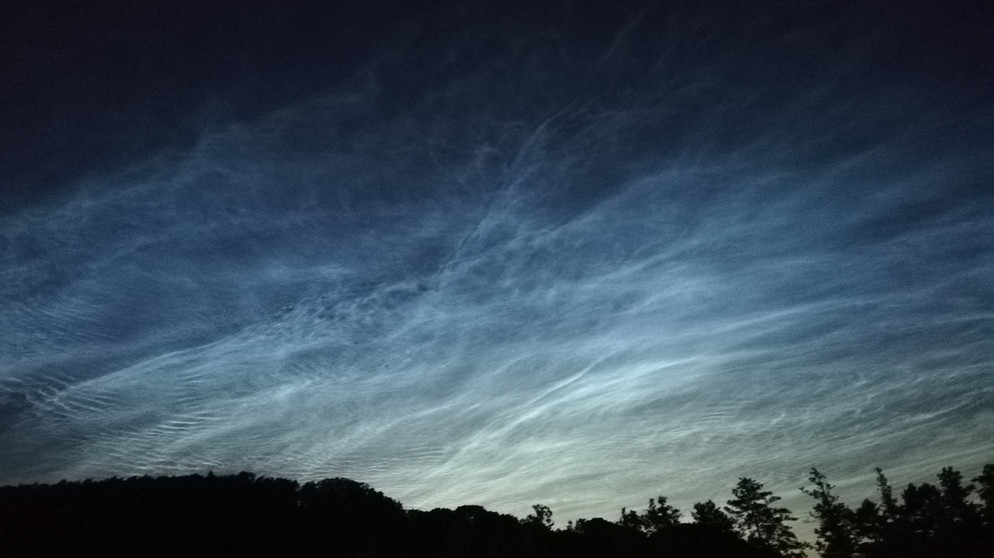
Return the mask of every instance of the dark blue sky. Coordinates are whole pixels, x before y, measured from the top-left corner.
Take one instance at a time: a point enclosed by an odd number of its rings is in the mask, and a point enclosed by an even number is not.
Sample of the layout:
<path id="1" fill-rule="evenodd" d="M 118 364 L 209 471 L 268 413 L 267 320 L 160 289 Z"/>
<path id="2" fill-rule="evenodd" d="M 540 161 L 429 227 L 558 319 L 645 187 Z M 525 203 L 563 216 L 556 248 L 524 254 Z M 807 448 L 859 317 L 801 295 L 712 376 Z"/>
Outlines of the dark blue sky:
<path id="1" fill-rule="evenodd" d="M 852 497 L 870 494 L 872 467 L 884 467 L 899 482 L 922 479 L 951 464 L 972 474 L 994 451 L 994 118 L 989 16 L 943 3 L 904 4 L 900 10 L 835 2 L 783 2 L 740 8 L 717 3 L 624 3 L 594 8 L 572 1 L 541 8 L 504 2 L 412 3 L 242 3 L 240 7 L 26 2 L 5 11 L 0 37 L 0 432 L 0 483 L 122 475 L 244 470 L 303 479 L 341 475 L 362 480 L 415 508 L 476 503 L 522 516 L 535 501 L 549 504 L 561 519 L 615 514 L 662 492 L 683 509 L 703 499 L 725 500 L 738 476 L 755 477 L 804 510 L 796 489 L 815 464 Z"/>

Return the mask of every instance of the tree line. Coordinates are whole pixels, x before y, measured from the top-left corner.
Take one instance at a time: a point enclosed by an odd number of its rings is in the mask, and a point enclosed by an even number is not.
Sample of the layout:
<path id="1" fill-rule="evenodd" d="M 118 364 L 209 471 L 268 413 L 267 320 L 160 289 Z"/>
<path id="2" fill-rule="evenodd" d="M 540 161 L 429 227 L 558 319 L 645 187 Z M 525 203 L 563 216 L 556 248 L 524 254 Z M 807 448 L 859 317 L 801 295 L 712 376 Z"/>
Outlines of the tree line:
<path id="1" fill-rule="evenodd" d="M 989 464 L 968 484 L 957 470 L 946 467 L 937 476 L 938 483 L 909 484 L 897 496 L 882 471 L 877 469 L 877 495 L 852 508 L 841 501 L 823 473 L 813 467 L 803 492 L 812 498 L 816 540 L 813 544 L 799 540 L 789 525 L 797 520 L 761 482 L 741 477 L 724 505 L 709 501 L 694 504 L 688 519 L 663 496 L 650 498 L 642 511 L 622 509 L 617 520 L 580 519 L 556 529 L 551 508 L 537 503 L 524 519 L 467 504 L 454 509 L 410 510 L 364 483 L 338 478 L 305 483 L 250 474 L 119 478 L 0 487 L 0 556 L 135 555 L 413 557 L 601 557 L 800 558 L 813 551 L 826 558 L 877 558 L 994 557 L 994 464 Z"/>

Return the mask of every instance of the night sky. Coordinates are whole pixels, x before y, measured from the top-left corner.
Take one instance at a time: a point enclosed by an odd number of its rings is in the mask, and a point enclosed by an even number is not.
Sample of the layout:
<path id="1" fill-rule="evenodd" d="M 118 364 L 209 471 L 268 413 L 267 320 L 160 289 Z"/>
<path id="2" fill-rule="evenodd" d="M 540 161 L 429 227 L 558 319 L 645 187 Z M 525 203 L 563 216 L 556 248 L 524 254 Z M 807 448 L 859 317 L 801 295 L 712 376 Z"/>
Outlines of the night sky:
<path id="1" fill-rule="evenodd" d="M 0 20 L 0 485 L 117 476 L 247 471 L 297 479 L 353 477 L 414 508 L 474 504 L 523 517 L 537 501 L 552 507 L 559 525 L 578 517 L 608 517 L 662 494 L 688 514 L 694 501 L 726 501 L 738 477 L 755 477 L 803 516 L 811 502 L 797 491 L 815 465 L 852 500 L 873 495 L 873 467 L 882 467 L 896 484 L 930 479 L 948 464 L 971 476 L 994 457 L 994 78 L 991 17 L 944 2 L 564 2 L 528 3 L 468 1 L 430 4 L 377 2 L 192 3 L 16 2 Z"/>

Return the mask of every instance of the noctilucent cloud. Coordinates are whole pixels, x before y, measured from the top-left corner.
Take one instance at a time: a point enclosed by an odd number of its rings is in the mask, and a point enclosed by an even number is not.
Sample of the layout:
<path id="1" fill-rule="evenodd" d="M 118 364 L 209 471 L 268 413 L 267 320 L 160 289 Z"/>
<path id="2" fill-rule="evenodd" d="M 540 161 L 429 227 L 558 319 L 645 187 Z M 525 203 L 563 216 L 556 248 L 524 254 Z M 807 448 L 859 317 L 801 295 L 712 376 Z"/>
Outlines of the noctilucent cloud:
<path id="1" fill-rule="evenodd" d="M 873 467 L 882 467 L 896 483 L 927 480 L 948 464 L 971 476 L 994 457 L 994 112 L 988 22 L 938 3 L 889 9 L 812 1 L 733 9 L 723 3 L 617 3 L 595 10 L 573 1 L 542 9 L 501 2 L 465 2 L 422 10 L 383 3 L 243 3 L 234 11 L 129 5 L 121 10 L 30 4 L 3 18 L 0 126 L 0 484 L 121 476 L 248 471 L 303 480 L 341 476 L 365 482 L 415 509 L 473 503 L 523 516 L 536 501 L 551 506 L 560 525 L 570 518 L 616 515 L 662 493 L 687 514 L 694 501 L 726 501 L 738 477 L 755 477 L 803 516 L 811 503 L 797 491 L 814 465 L 851 498 L 873 495 Z"/>

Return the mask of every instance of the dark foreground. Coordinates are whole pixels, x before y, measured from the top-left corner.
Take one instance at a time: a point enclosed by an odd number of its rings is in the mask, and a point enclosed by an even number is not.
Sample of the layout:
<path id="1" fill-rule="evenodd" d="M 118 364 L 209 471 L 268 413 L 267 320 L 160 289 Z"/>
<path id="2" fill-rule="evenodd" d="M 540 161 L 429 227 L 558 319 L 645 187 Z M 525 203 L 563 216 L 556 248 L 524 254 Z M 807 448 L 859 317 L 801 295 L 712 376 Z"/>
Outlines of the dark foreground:
<path id="1" fill-rule="evenodd" d="M 666 497 L 652 498 L 644 512 L 622 510 L 619 520 L 581 519 L 563 529 L 553 529 L 552 511 L 539 504 L 524 520 L 471 505 L 427 511 L 410 510 L 367 485 L 346 479 L 331 479 L 299 485 L 296 481 L 245 474 L 226 476 L 141 477 L 0 488 L 0 556 L 66 556 L 73 555 L 190 556 L 505 557 L 721 557 L 766 558 L 802 556 L 815 548 L 822 556 L 905 557 L 994 557 L 994 465 L 988 465 L 973 484 L 964 485 L 960 473 L 947 468 L 939 476 L 939 484 L 910 485 L 897 497 L 878 471 L 879 501 L 866 500 L 855 509 L 838 502 L 824 476 L 813 468 L 805 491 L 816 501 L 811 515 L 818 523 L 818 542 L 813 547 L 797 540 L 787 523 L 796 519 L 785 509 L 774 506 L 778 499 L 752 479 L 742 478 L 725 507 L 709 502 L 694 505 L 693 522 L 681 521 L 682 513 L 666 503 Z"/>

